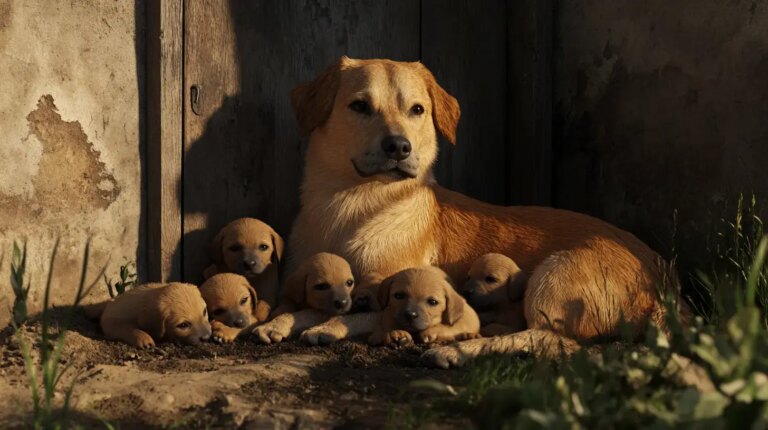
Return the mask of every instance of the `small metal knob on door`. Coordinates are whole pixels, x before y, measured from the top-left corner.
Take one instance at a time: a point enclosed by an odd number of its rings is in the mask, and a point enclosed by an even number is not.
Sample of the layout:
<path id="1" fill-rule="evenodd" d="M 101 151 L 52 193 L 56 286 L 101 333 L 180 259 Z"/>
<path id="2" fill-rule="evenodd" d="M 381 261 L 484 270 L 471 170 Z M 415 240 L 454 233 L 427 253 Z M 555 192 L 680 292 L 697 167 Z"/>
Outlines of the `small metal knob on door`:
<path id="1" fill-rule="evenodd" d="M 197 115 L 201 115 L 201 110 L 200 106 L 201 100 L 201 86 L 197 84 L 193 84 L 190 89 L 190 104 L 192 112 Z"/>

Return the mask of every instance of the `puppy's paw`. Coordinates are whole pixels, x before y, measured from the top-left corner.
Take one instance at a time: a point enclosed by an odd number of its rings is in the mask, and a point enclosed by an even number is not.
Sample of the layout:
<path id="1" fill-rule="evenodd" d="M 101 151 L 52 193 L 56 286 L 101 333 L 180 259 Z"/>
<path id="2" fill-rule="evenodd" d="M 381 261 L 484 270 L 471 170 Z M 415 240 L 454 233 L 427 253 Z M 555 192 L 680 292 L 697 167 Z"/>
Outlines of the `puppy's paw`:
<path id="1" fill-rule="evenodd" d="M 285 328 L 278 324 L 267 323 L 263 325 L 258 326 L 253 329 L 252 333 L 255 337 L 256 341 L 266 344 L 277 343 L 281 342 L 290 335 L 290 330 Z"/>
<path id="2" fill-rule="evenodd" d="M 324 329 L 320 327 L 314 327 L 303 331 L 300 337 L 302 342 L 315 346 L 320 345 L 327 345 L 335 342 L 341 339 L 334 332 Z"/>
<path id="3" fill-rule="evenodd" d="M 480 333 L 461 333 L 455 337 L 455 340 L 460 341 L 466 340 L 477 339 L 481 338 L 484 336 Z"/>
<path id="4" fill-rule="evenodd" d="M 389 345 L 405 345 L 413 343 L 412 335 L 408 332 L 403 330 L 392 330 L 385 334 L 384 339 L 384 344 Z"/>
<path id="5" fill-rule="evenodd" d="M 429 366 L 447 369 L 453 367 L 461 367 L 468 361 L 469 357 L 465 354 L 455 345 L 430 348 L 422 354 L 422 358 Z"/>
<path id="6" fill-rule="evenodd" d="M 212 321 L 211 323 L 212 333 L 211 338 L 214 342 L 219 343 L 230 343 L 234 342 L 238 335 L 241 330 L 227 326 L 219 321 Z"/>
<path id="7" fill-rule="evenodd" d="M 144 332 L 136 333 L 136 337 L 134 341 L 135 346 L 139 348 L 144 349 L 150 348 L 155 346 L 155 342 L 153 338 L 148 334 Z"/>

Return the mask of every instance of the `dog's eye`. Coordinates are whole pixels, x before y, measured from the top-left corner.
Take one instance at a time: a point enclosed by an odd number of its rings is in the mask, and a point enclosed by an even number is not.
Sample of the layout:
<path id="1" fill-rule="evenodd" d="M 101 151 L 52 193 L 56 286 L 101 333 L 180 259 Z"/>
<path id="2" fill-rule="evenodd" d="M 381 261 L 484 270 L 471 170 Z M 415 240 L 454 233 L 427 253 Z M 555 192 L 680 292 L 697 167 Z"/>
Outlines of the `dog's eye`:
<path id="1" fill-rule="evenodd" d="M 395 299 L 400 300 L 404 299 L 406 298 L 406 294 L 403 292 L 396 292 L 393 296 Z"/>
<path id="2" fill-rule="evenodd" d="M 431 306 L 436 306 L 438 305 L 438 301 L 435 299 L 431 297 L 427 299 L 427 303 Z"/>
<path id="3" fill-rule="evenodd" d="M 243 247 L 241 244 L 233 244 L 227 249 L 232 252 L 238 252 L 242 251 Z"/>
<path id="4" fill-rule="evenodd" d="M 369 104 L 362 100 L 358 100 L 353 102 L 349 105 L 350 109 L 356 112 L 363 114 L 369 114 L 371 110 Z"/>
<path id="5" fill-rule="evenodd" d="M 259 250 L 264 251 L 265 251 L 269 249 L 269 246 L 265 244 L 260 244 L 258 248 Z"/>
<path id="6" fill-rule="evenodd" d="M 411 107 L 411 112 L 415 115 L 420 115 L 424 113 L 424 108 L 423 106 L 419 104 L 416 104 Z"/>
<path id="7" fill-rule="evenodd" d="M 346 281 L 346 285 L 349 287 L 352 287 L 354 285 L 354 281 L 353 279 L 349 279 Z"/>
<path id="8" fill-rule="evenodd" d="M 240 305 L 243 305 L 247 303 L 249 298 L 250 297 L 243 297 L 240 301 Z"/>
<path id="9" fill-rule="evenodd" d="M 176 325 L 177 328 L 180 329 L 185 330 L 190 328 L 191 327 L 191 323 L 187 321 L 185 321 Z"/>
<path id="10" fill-rule="evenodd" d="M 318 291 L 327 290 L 331 287 L 330 284 L 326 283 L 319 283 L 321 284 L 316 284 L 313 288 Z"/>
<path id="11" fill-rule="evenodd" d="M 220 316 L 224 314 L 225 312 L 225 310 L 223 309 L 217 309 L 213 311 L 213 315 L 216 316 Z"/>
<path id="12" fill-rule="evenodd" d="M 495 283 L 499 280 L 493 276 L 487 276 L 485 279 L 486 282 L 489 283 Z"/>

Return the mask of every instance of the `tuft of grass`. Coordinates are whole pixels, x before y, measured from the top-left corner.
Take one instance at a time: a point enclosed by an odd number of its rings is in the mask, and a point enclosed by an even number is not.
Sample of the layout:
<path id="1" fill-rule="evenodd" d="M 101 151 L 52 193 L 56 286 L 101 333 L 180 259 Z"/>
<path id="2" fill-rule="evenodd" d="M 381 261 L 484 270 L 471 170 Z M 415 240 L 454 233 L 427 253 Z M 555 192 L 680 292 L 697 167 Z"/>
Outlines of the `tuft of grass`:
<path id="1" fill-rule="evenodd" d="M 29 341 L 17 330 L 17 339 L 20 344 L 25 364 L 25 368 L 31 389 L 33 408 L 33 421 L 31 426 L 36 429 L 62 429 L 69 428 L 70 401 L 77 377 L 73 378 L 72 382 L 64 387 L 63 403 L 60 407 L 55 404 L 56 395 L 63 383 L 62 378 L 70 367 L 71 362 L 62 366 L 61 360 L 65 342 L 67 325 L 73 314 L 63 321 L 58 322 L 58 329 L 54 331 L 50 303 L 50 296 L 52 289 L 53 272 L 59 243 L 57 239 L 52 251 L 45 290 L 43 308 L 40 315 L 40 337 L 34 342 Z M 95 282 L 86 287 L 87 269 L 90 251 L 90 240 L 85 247 L 80 279 L 72 307 L 73 311 L 94 286 Z M 36 348 L 37 358 L 32 352 Z"/>
<path id="2" fill-rule="evenodd" d="M 27 244 L 25 240 L 23 247 L 23 252 L 19 245 L 14 240 L 11 265 L 11 285 L 14 295 L 14 301 L 12 313 L 12 323 L 16 326 L 20 326 L 28 320 L 28 308 L 27 304 L 28 296 L 32 284 L 28 280 L 25 287 L 25 280 L 27 261 Z"/>
<path id="3" fill-rule="evenodd" d="M 105 274 L 103 278 L 109 293 L 112 298 L 124 293 L 127 289 L 132 288 L 137 284 L 137 275 L 134 262 L 128 262 L 125 264 L 120 266 L 119 276 L 119 280 L 113 283 L 111 279 L 108 279 Z"/>

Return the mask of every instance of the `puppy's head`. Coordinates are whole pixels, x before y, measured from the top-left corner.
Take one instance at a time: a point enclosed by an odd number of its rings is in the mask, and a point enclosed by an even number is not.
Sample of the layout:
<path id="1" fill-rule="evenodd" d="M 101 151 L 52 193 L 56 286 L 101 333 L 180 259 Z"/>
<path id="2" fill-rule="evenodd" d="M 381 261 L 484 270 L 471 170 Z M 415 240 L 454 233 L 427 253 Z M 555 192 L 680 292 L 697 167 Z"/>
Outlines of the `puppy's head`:
<path id="1" fill-rule="evenodd" d="M 211 337 L 211 327 L 209 322 L 206 304 L 196 286 L 191 284 L 181 283 L 168 283 L 159 293 L 151 308 L 146 310 L 152 325 L 151 329 L 153 338 L 184 342 L 190 344 L 197 344 Z"/>
<path id="2" fill-rule="evenodd" d="M 387 60 L 356 60 L 343 57 L 314 80 L 300 85 L 291 92 L 292 103 L 300 128 L 304 134 L 311 135 L 308 158 L 325 171 L 331 171 L 338 177 L 344 177 L 353 182 L 366 182 L 375 180 L 389 182 L 415 178 L 426 179 L 431 178 L 431 167 L 437 155 L 437 133 L 454 143 L 460 112 L 459 103 L 439 85 L 430 71 L 419 62 L 398 62 Z"/>
<path id="3" fill-rule="evenodd" d="M 298 309 L 307 308 L 315 309 L 333 315 L 343 314 L 349 311 L 352 305 L 351 294 L 355 283 L 351 268 L 346 260 L 334 254 L 326 253 L 320 253 L 312 256 L 303 263 L 296 272 L 287 279 L 283 287 L 282 300 L 292 302 Z"/>
<path id="4" fill-rule="evenodd" d="M 472 264 L 466 281 L 461 288 L 460 292 L 471 306 L 478 309 L 490 308 L 505 302 L 517 300 L 522 298 L 526 282 L 526 278 L 521 270 L 513 260 L 501 254 L 491 253 L 480 257 Z"/>
<path id="5" fill-rule="evenodd" d="M 213 240 L 211 246 L 211 254 L 215 263 L 224 266 L 228 271 L 248 277 L 255 277 L 262 273 L 272 264 L 277 264 L 282 258 L 284 243 L 282 238 L 267 224 L 257 219 L 251 218 L 242 218 L 233 221 L 220 230 Z"/>
<path id="6" fill-rule="evenodd" d="M 455 290 L 449 277 L 441 270 L 435 267 L 427 266 L 418 268 L 406 269 L 384 280 L 379 288 L 379 303 L 401 329 L 413 331 L 421 331 L 440 324 L 452 325 L 462 316 L 466 302 Z"/>
<path id="7" fill-rule="evenodd" d="M 223 273 L 212 276 L 200 286 L 200 292 L 209 310 L 209 319 L 219 321 L 230 327 L 244 328 L 250 324 L 255 311 L 257 300 L 257 294 L 246 278 L 240 275 L 229 273 Z"/>

